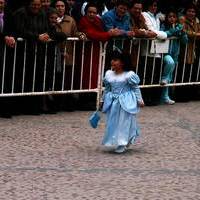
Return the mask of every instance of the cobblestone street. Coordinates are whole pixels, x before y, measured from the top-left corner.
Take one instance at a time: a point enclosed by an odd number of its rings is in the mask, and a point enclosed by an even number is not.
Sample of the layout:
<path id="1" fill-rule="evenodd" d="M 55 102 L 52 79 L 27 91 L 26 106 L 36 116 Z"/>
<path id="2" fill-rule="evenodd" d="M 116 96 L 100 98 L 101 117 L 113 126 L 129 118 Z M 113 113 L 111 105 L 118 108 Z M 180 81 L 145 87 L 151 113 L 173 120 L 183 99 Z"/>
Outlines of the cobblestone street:
<path id="1" fill-rule="evenodd" d="M 105 120 L 102 119 L 97 129 L 92 129 L 88 124 L 88 117 L 93 111 L 62 112 L 52 115 L 42 115 L 38 116 L 24 115 L 15 116 L 11 119 L 6 119 L 0 118 L 0 200 L 117 200 L 200 200 L 200 101 L 184 103 L 178 103 L 172 106 L 168 106 L 162 105 L 142 108 L 138 118 L 141 129 L 141 136 L 137 142 L 131 146 L 127 153 L 120 155 L 115 154 L 101 146 L 101 141 L 104 132 Z"/>

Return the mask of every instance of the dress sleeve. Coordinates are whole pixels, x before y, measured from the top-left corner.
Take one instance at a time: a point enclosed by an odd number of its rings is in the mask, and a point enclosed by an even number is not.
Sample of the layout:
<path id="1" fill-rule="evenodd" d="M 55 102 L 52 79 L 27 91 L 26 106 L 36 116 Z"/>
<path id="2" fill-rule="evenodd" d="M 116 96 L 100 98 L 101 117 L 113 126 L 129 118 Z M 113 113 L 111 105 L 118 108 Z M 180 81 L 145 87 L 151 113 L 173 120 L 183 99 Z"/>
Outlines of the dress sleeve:
<path id="1" fill-rule="evenodd" d="M 105 88 L 104 90 L 102 99 L 103 103 L 102 112 L 107 112 L 110 108 L 112 104 L 113 99 L 112 97 L 111 86 L 107 78 L 108 78 L 108 77 L 110 73 L 111 72 L 107 71 L 103 80 Z"/>
<path id="2" fill-rule="evenodd" d="M 110 71 L 111 70 L 107 71 L 104 78 L 103 79 L 103 83 L 105 87 L 104 90 L 102 99 L 103 99 L 104 102 L 105 95 L 109 92 L 112 90 L 111 89 L 109 81 L 107 79 L 110 73 Z"/>
<path id="3" fill-rule="evenodd" d="M 128 82 L 133 90 L 134 94 L 135 92 L 136 98 L 138 102 L 143 101 L 143 100 L 140 88 L 139 87 L 140 80 L 139 76 L 132 71 L 128 72 Z"/>
<path id="4" fill-rule="evenodd" d="M 128 72 L 127 76 L 128 82 L 130 85 L 135 86 L 139 84 L 140 82 L 140 78 L 139 77 L 135 72 L 131 71 L 129 72 Z"/>

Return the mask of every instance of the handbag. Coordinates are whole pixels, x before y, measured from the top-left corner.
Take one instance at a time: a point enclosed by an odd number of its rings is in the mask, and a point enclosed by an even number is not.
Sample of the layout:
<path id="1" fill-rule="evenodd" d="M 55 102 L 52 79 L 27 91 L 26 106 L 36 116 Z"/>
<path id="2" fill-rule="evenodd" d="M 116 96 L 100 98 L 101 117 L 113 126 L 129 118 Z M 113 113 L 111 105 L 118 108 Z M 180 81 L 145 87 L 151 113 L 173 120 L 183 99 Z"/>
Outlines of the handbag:
<path id="1" fill-rule="evenodd" d="M 154 54 L 161 53 L 168 53 L 169 49 L 170 40 L 152 40 L 151 44 L 150 53 Z"/>
<path id="2" fill-rule="evenodd" d="M 99 111 L 98 110 L 93 113 L 92 114 L 89 118 L 89 122 L 92 128 L 97 128 L 99 120 L 101 119 Z"/>

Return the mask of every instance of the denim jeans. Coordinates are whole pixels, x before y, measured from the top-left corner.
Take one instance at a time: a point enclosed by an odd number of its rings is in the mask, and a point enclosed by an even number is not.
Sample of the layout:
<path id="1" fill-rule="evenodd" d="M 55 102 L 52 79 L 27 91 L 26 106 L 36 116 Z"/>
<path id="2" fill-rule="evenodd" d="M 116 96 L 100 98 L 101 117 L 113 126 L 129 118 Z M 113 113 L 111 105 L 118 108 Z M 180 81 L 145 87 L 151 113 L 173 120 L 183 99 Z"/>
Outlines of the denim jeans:
<path id="1" fill-rule="evenodd" d="M 167 83 L 170 83 L 172 80 L 173 72 L 175 67 L 175 63 L 173 59 L 170 55 L 165 55 L 164 58 L 164 67 L 162 76 L 162 80 L 166 80 Z M 161 103 L 162 101 L 166 101 L 170 100 L 169 95 L 169 87 L 165 87 L 162 89 L 161 98 Z"/>

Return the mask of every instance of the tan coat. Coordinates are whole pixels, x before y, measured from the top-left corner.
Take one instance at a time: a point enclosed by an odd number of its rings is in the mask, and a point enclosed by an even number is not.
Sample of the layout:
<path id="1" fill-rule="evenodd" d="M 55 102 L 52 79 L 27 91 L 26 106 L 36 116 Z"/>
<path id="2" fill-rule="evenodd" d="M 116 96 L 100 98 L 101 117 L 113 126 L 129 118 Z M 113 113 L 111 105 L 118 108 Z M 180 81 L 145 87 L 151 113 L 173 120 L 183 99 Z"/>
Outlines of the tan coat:
<path id="1" fill-rule="evenodd" d="M 62 32 L 66 34 L 69 37 L 78 37 L 79 33 L 78 34 L 77 26 L 75 21 L 72 17 L 65 15 L 63 19 L 60 23 L 57 29 Z M 73 42 L 69 41 L 65 41 L 67 42 L 63 42 L 60 46 L 61 50 L 61 53 L 65 56 L 66 60 L 66 65 L 72 65 L 73 63 Z M 66 46 L 66 51 L 65 48 L 65 44 Z"/>
<path id="2" fill-rule="evenodd" d="M 196 33 L 200 33 L 200 24 L 197 19 L 193 22 L 187 20 L 184 26 L 189 39 L 187 53 L 186 63 L 189 64 L 195 63 L 194 62 L 195 58 L 196 46 L 196 41 L 197 37 L 195 35 Z"/>
<path id="3" fill-rule="evenodd" d="M 145 23 L 145 19 L 143 15 L 139 15 L 141 16 L 137 18 L 137 19 L 132 16 L 131 17 L 131 31 L 132 29 L 135 33 L 135 37 L 145 37 L 144 32 L 140 30 L 143 29 L 148 30 L 148 28 Z"/>
<path id="4" fill-rule="evenodd" d="M 142 14 L 140 17 L 136 19 L 132 16 L 131 17 L 131 31 L 132 29 L 135 33 L 135 37 L 142 38 L 146 37 L 144 35 L 144 31 L 141 31 L 141 29 L 143 29 L 148 30 L 148 29 L 145 23 L 145 19 Z M 137 42 L 135 43 L 133 43 L 131 51 L 132 52 L 131 54 L 131 58 L 134 69 L 135 71 L 136 69 L 138 57 L 138 54 L 139 46 Z"/>

